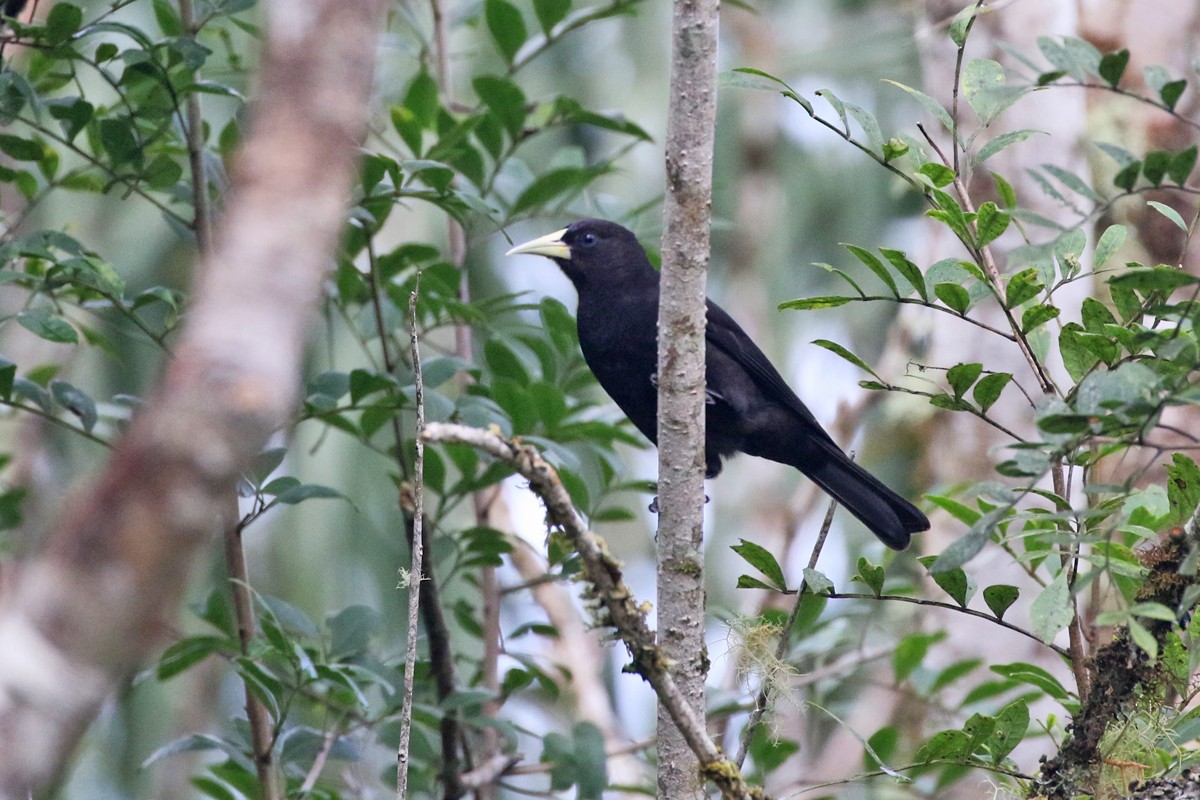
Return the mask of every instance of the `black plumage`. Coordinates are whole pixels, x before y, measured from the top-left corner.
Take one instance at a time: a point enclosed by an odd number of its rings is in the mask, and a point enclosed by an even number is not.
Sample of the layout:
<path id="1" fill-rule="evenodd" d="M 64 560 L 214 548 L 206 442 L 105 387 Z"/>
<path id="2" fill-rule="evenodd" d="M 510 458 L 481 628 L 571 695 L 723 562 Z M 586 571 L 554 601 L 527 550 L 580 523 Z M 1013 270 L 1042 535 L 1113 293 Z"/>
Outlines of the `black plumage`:
<path id="1" fill-rule="evenodd" d="M 706 453 L 707 477 L 714 477 L 721 471 L 723 459 L 739 451 L 793 466 L 816 482 L 892 549 L 905 549 L 912 534 L 930 528 L 925 515 L 845 455 L 741 327 L 712 300 L 707 302 L 706 355 Z M 577 325 L 582 352 L 600 384 L 643 434 L 656 443 L 657 423 L 657 321 L 660 278 L 633 233 L 617 224 L 599 220 L 585 220 L 512 249 L 508 254 L 529 253 L 551 257 L 573 283 L 578 293 Z"/>

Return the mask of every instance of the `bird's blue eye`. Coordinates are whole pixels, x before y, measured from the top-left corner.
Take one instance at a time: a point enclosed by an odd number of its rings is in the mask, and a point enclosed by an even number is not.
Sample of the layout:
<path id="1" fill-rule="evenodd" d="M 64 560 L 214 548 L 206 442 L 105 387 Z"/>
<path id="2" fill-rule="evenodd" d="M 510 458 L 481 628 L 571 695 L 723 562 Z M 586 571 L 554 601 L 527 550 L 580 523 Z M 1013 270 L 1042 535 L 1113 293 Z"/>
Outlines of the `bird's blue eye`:
<path id="1" fill-rule="evenodd" d="M 578 244 L 583 247 L 590 247 L 595 245 L 598 240 L 597 234 L 588 232 L 581 235 L 578 240 Z"/>

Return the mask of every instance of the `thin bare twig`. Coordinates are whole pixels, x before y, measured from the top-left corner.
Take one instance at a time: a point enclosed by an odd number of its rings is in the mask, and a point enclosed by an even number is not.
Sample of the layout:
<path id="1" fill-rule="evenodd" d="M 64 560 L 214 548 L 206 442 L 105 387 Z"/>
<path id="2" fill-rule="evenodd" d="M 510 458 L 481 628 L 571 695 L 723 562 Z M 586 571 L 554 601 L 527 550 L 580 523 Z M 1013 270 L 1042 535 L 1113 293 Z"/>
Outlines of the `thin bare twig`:
<path id="1" fill-rule="evenodd" d="M 312 763 L 299 790 L 301 795 L 312 791 L 323 770 L 333 746 L 340 735 L 341 727 L 341 720 L 326 732 L 321 747 L 314 758 Z"/>
<path id="2" fill-rule="evenodd" d="M 754 707 L 743 731 L 735 763 L 741 768 L 744 763 L 752 738 L 766 712 L 773 687 L 771 681 L 763 676 L 755 701 Z M 798 618 L 805 595 L 807 582 L 805 577 L 798 590 L 796 600 L 777 644 L 774 657 L 777 662 L 783 661 L 790 649 L 792 632 Z M 831 500 L 807 566 L 810 570 L 815 568 L 830 529 L 837 506 L 837 500 Z"/>
<path id="3" fill-rule="evenodd" d="M 186 101 L 187 122 L 185 136 L 190 168 L 192 174 L 193 228 L 199 250 L 203 253 L 209 248 L 211 241 L 211 217 L 209 205 L 207 173 L 204 166 L 204 131 L 199 92 L 193 88 L 188 94 Z M 191 0 L 180 0 L 179 9 L 181 22 L 188 36 L 194 40 L 198 32 Z M 192 75 L 193 83 L 198 79 L 198 72 Z"/>
<path id="4" fill-rule="evenodd" d="M 408 578 L 408 597 L 406 654 L 400 722 L 401 726 L 397 755 L 397 797 L 401 800 L 407 799 L 409 749 L 411 732 L 414 680 L 417 658 L 417 635 L 419 624 L 420 581 L 423 572 L 424 462 L 424 441 L 422 437 L 425 425 L 424 402 L 416 308 L 420 282 L 419 271 L 409 301 L 411 356 L 414 370 L 416 417 L 416 450 L 412 490 L 414 509 L 414 532 L 411 549 L 411 565 Z"/>
<path id="5" fill-rule="evenodd" d="M 906 603 L 920 606 L 942 608 L 986 620 L 992 623 L 1031 639 L 1053 650 L 1060 655 L 1068 658 L 1072 655 L 1063 648 L 1052 643 L 1046 643 L 1034 634 L 990 614 L 948 603 L 920 598 L 900 595 L 879 595 L 863 593 L 841 593 L 833 592 L 822 595 L 830 599 L 857 599 Z"/>

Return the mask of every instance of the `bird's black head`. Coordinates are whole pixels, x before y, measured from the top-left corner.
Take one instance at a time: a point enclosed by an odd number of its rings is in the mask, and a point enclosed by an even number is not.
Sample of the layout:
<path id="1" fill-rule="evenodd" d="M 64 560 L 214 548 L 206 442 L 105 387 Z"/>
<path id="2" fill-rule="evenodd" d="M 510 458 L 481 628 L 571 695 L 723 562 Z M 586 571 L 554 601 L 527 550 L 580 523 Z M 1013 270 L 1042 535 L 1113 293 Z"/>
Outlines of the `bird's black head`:
<path id="1" fill-rule="evenodd" d="M 653 277 L 655 273 L 635 235 L 621 225 L 603 220 L 589 219 L 575 222 L 568 227 L 517 246 L 508 251 L 507 255 L 527 253 L 541 255 L 554 259 L 577 287 L 599 282 L 607 283 L 627 281 L 637 277 Z"/>

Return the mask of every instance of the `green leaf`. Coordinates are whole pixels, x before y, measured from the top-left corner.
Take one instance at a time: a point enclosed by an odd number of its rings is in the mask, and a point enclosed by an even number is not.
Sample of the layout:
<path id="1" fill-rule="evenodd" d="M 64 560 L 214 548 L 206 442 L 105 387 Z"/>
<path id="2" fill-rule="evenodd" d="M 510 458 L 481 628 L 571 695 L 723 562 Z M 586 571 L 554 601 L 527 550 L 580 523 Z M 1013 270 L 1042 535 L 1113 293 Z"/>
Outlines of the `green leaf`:
<path id="1" fill-rule="evenodd" d="M 1006 678 L 1037 687 L 1054 699 L 1061 701 L 1069 698 L 1070 694 L 1053 675 L 1041 667 L 1022 662 L 1017 662 L 1010 664 L 989 666 L 992 671 Z"/>
<path id="2" fill-rule="evenodd" d="M 1173 111 L 1180 98 L 1187 86 L 1187 81 L 1182 79 L 1165 83 L 1159 92 L 1160 97 L 1167 108 Z"/>
<path id="3" fill-rule="evenodd" d="M 748 575 L 743 574 L 738 577 L 735 588 L 740 589 L 759 589 L 771 591 L 778 591 L 777 587 L 772 586 L 761 580 Z"/>
<path id="4" fill-rule="evenodd" d="M 966 363 L 951 367 L 947 372 L 947 379 L 954 392 L 955 399 L 961 399 L 966 392 L 975 382 L 982 373 L 982 363 Z"/>
<path id="5" fill-rule="evenodd" d="M 45 149 L 39 142 L 9 134 L 0 134 L 0 151 L 18 161 L 40 162 L 45 155 Z"/>
<path id="6" fill-rule="evenodd" d="M 738 544 L 731 546 L 731 549 L 764 575 L 774 584 L 773 588 L 783 591 L 787 591 L 786 580 L 782 570 L 774 555 L 761 546 L 742 538 Z"/>
<path id="7" fill-rule="evenodd" d="M 577 800 L 600 800 L 608 783 L 604 735 L 595 724 L 588 722 L 577 722 L 572 729 L 573 743 L 573 762 L 575 770 L 575 780 L 578 787 Z"/>
<path id="8" fill-rule="evenodd" d="M 1171 154 L 1161 150 L 1155 150 L 1147 153 L 1143 161 L 1142 172 L 1146 179 L 1155 186 L 1160 185 L 1170 165 Z"/>
<path id="9" fill-rule="evenodd" d="M 283 504 L 293 505 L 308 499 L 341 499 L 345 496 L 331 487 L 316 484 L 299 484 L 285 490 L 276 496 L 276 502 Z"/>
<path id="10" fill-rule="evenodd" d="M 961 567 L 978 554 L 989 539 L 993 529 L 1003 516 L 1002 509 L 995 509 L 980 517 L 963 536 L 953 542 L 940 554 L 929 570 L 934 573 Z"/>
<path id="11" fill-rule="evenodd" d="M 533 4 L 536 17 L 544 32 L 549 33 L 555 25 L 562 21 L 570 10 L 573 0 L 534 0 Z"/>
<path id="12" fill-rule="evenodd" d="M 831 341 L 822 339 L 812 341 L 812 343 L 832 352 L 877 378 L 879 377 L 866 362 L 841 345 Z"/>
<path id="13" fill-rule="evenodd" d="M 1014 308 L 1032 299 L 1044 289 L 1040 279 L 1039 272 L 1036 268 L 1030 268 L 1017 273 L 1011 278 L 1006 288 L 1005 299 L 1005 305 L 1009 308 Z"/>
<path id="14" fill-rule="evenodd" d="M 1187 224 L 1176 210 L 1170 206 L 1160 202 L 1151 200 L 1146 203 L 1152 207 L 1186 233 L 1188 229 Z"/>
<path id="15" fill-rule="evenodd" d="M 1178 622 L 1177 614 L 1171 609 L 1161 603 L 1155 602 L 1140 602 L 1135 604 L 1129 609 L 1129 613 L 1135 616 L 1143 617 L 1149 619 L 1168 622 L 1173 624 Z"/>
<path id="16" fill-rule="evenodd" d="M 979 8 L 978 4 L 969 3 L 957 13 L 952 20 L 947 33 L 957 48 L 963 48 L 972 22 L 976 18 Z"/>
<path id="17" fill-rule="evenodd" d="M 1137 182 L 1142 166 L 1142 161 L 1135 161 L 1120 170 L 1113 179 L 1114 185 L 1127 192 L 1132 191 Z"/>
<path id="18" fill-rule="evenodd" d="M 524 93 L 511 81 L 495 76 L 485 75 L 477 77 L 472 81 L 472 85 L 480 99 L 501 123 L 513 141 L 519 140 L 522 136 L 526 114 L 526 99 Z"/>
<path id="19" fill-rule="evenodd" d="M 93 117 L 94 109 L 93 105 L 79 97 L 73 98 L 62 98 L 49 101 L 45 104 L 51 116 L 60 122 L 65 136 L 68 141 L 72 141 Z"/>
<path id="20" fill-rule="evenodd" d="M 97 421 L 97 411 L 95 401 L 84 392 L 68 382 L 61 380 L 50 381 L 49 387 L 51 394 L 57 403 L 79 419 L 85 431 L 91 432 Z"/>
<path id="21" fill-rule="evenodd" d="M 928 290 L 923 276 L 919 267 L 906 257 L 905 253 L 898 250 L 880 247 L 880 251 L 892 265 L 916 290 L 923 300 L 928 301 Z"/>
<path id="22" fill-rule="evenodd" d="M 191 636 L 174 643 L 163 652 L 155 671 L 156 678 L 160 681 L 165 681 L 179 674 L 213 654 L 223 651 L 228 641 L 225 637 L 208 636 Z"/>
<path id="23" fill-rule="evenodd" d="M 1041 591 L 1030 605 L 1031 630 L 1039 639 L 1048 644 L 1052 643 L 1056 635 L 1070 624 L 1074 616 L 1070 589 L 1067 584 L 1067 569 L 1062 569 L 1051 583 Z"/>
<path id="24" fill-rule="evenodd" d="M 519 10 L 506 0 L 485 0 L 484 9 L 487 26 L 489 31 L 507 62 L 511 64 L 517 52 L 527 39 L 528 34 L 524 20 Z"/>
<path id="25" fill-rule="evenodd" d="M 1093 144 L 1107 155 L 1114 160 L 1118 167 L 1124 168 L 1139 161 L 1131 152 L 1124 148 L 1110 143 L 1099 141 L 1094 141 Z"/>
<path id="26" fill-rule="evenodd" d="M 1167 170 L 1168 175 L 1174 183 L 1181 186 L 1186 183 L 1197 162 L 1198 147 L 1193 145 L 1173 155 Z"/>
<path id="27" fill-rule="evenodd" d="M 1027 701 L 1023 699 L 1017 699 L 1006 706 L 995 716 L 995 726 L 987 742 L 988 749 L 992 756 L 994 763 L 1000 764 L 1023 739 L 1028 731 L 1030 719 Z"/>
<path id="28" fill-rule="evenodd" d="M 921 106 L 938 120 L 945 130 L 950 131 L 954 128 L 950 114 L 940 103 L 930 96 L 916 89 L 896 81 L 885 79 L 884 81 L 906 92 L 919 102 Z"/>
<path id="29" fill-rule="evenodd" d="M 979 150 L 975 157 L 975 163 L 981 164 L 1004 149 L 1012 145 L 1023 141 L 1035 134 L 1047 135 L 1046 132 L 1030 129 L 1017 130 L 1000 134 L 989 141 Z"/>
<path id="30" fill-rule="evenodd" d="M 1031 306 L 1022 313 L 1021 326 L 1022 332 L 1027 334 L 1049 321 L 1059 317 L 1060 309 L 1055 306 L 1040 304 Z"/>
<path id="31" fill-rule="evenodd" d="M 969 578 L 961 568 L 949 569 L 930 574 L 935 583 L 941 588 L 961 607 L 965 608 L 976 591 L 975 582 Z M 937 556 L 923 556 L 918 559 L 927 569 L 936 561 Z"/>
<path id="32" fill-rule="evenodd" d="M 169 0 L 153 0 L 152 6 L 157 23 L 164 34 L 169 37 L 180 36 L 185 32 L 177 11 Z"/>
<path id="33" fill-rule="evenodd" d="M 503 378 L 509 378 L 524 386 L 528 386 L 530 381 L 529 372 L 514 351 L 498 338 L 492 337 L 484 345 L 484 359 L 489 370 Z"/>
<path id="34" fill-rule="evenodd" d="M 6 400 L 10 398 L 12 393 L 16 371 L 16 364 L 7 358 L 0 356 L 0 399 Z"/>
<path id="35" fill-rule="evenodd" d="M 57 2 L 50 10 L 45 20 L 46 32 L 46 38 L 49 44 L 59 44 L 64 42 L 77 32 L 82 24 L 83 15 L 80 7 L 64 2 Z"/>
<path id="36" fill-rule="evenodd" d="M 1101 59 L 1098 66 L 1099 76 L 1115 89 L 1120 81 L 1129 62 L 1130 52 L 1127 48 L 1122 50 L 1106 54 Z"/>
<path id="37" fill-rule="evenodd" d="M 531 209 L 543 207 L 551 200 L 583 189 L 597 176 L 603 173 L 604 168 L 579 168 L 570 167 L 552 170 L 541 175 L 522 192 L 513 205 L 512 214 L 517 215 Z"/>
<path id="38" fill-rule="evenodd" d="M 1009 182 L 997 172 L 991 173 L 997 194 L 1001 199 L 1003 206 L 1010 209 L 1017 207 L 1017 200 L 1015 190 Z"/>
<path id="39" fill-rule="evenodd" d="M 1101 268 L 1124 243 L 1127 237 L 1127 230 L 1123 225 L 1116 224 L 1108 226 L 1100 237 L 1096 245 L 1093 263 L 1095 269 Z"/>
<path id="40" fill-rule="evenodd" d="M 1089 297 L 1084 299 L 1081 311 L 1081 316 L 1085 329 L 1091 333 L 1104 335 L 1106 325 L 1116 325 L 1116 320 L 1111 311 L 1102 303 L 1094 298 Z"/>
<path id="41" fill-rule="evenodd" d="M 435 127 L 441 107 L 437 83 L 431 74 L 426 70 L 422 69 L 417 74 L 407 88 L 402 105 L 411 112 L 414 122 L 423 129 L 431 129 Z M 415 152 L 419 152 L 419 148 L 412 148 Z"/>
<path id="42" fill-rule="evenodd" d="M 918 633 L 910 634 L 902 638 L 893 653 L 893 667 L 896 683 L 901 683 L 911 675 L 920 665 L 932 645 L 946 638 L 947 634 L 942 631 L 932 633 Z"/>
<path id="43" fill-rule="evenodd" d="M 969 738 L 962 730 L 944 730 L 937 733 L 918 749 L 914 759 L 917 764 L 946 760 L 954 761 L 962 758 L 968 754 Z"/>
<path id="44" fill-rule="evenodd" d="M 890 162 L 905 155 L 910 152 L 910 147 L 908 143 L 898 138 L 894 137 L 883 143 L 883 157 L 885 162 Z"/>
<path id="45" fill-rule="evenodd" d="M 815 116 L 815 112 L 810 102 L 797 93 L 793 88 L 784 81 L 776 76 L 759 69 L 742 67 L 733 69 L 730 73 L 721 76 L 723 85 L 776 92 L 792 100 L 798 104 L 811 116 Z M 839 111 L 844 123 L 844 111 Z"/>
<path id="46" fill-rule="evenodd" d="M 1128 629 L 1131 637 L 1136 645 L 1147 654 L 1151 662 L 1157 661 L 1159 647 L 1158 642 L 1152 633 L 1141 624 L 1135 620 L 1130 619 L 1128 623 Z"/>
<path id="47" fill-rule="evenodd" d="M 126 118 L 115 118 L 111 117 L 99 120 L 99 136 L 101 145 L 112 161 L 114 166 L 118 166 L 135 161 L 141 157 L 141 146 L 136 135 L 132 121 Z"/>
<path id="48" fill-rule="evenodd" d="M 965 313 L 970 303 L 970 296 L 966 289 L 957 284 L 947 283 L 937 283 L 934 288 L 934 293 L 945 305 L 961 315 Z"/>
<path id="49" fill-rule="evenodd" d="M 822 594 L 834 591 L 834 583 L 823 573 L 818 570 L 811 568 L 804 568 L 803 573 L 804 587 L 809 593 L 816 594 Z"/>
<path id="50" fill-rule="evenodd" d="M 855 300 L 855 298 L 840 296 L 821 296 L 823 297 L 802 298 L 784 302 L 777 307 L 781 310 L 806 310 L 832 308 L 840 306 Z"/>
<path id="51" fill-rule="evenodd" d="M 55 343 L 74 344 L 78 342 L 78 336 L 74 328 L 63 318 L 55 314 L 48 308 L 34 308 L 17 314 L 16 320 L 20 325 L 41 338 Z"/>
<path id="52" fill-rule="evenodd" d="M 849 136 L 850 130 L 845 107 L 843 103 L 832 90 L 826 89 L 820 89 L 815 94 L 826 100 L 836 113 L 841 123 L 841 129 Z"/>
<path id="53" fill-rule="evenodd" d="M 925 497 L 936 506 L 946 511 L 957 520 L 969 526 L 975 524 L 982 516 L 981 512 L 948 497 L 926 493 Z"/>
<path id="54" fill-rule="evenodd" d="M 885 571 L 883 566 L 873 564 L 865 557 L 860 556 L 857 562 L 857 574 L 851 579 L 866 584 L 877 597 L 881 595 L 885 577 Z"/>
<path id="55" fill-rule="evenodd" d="M 799 745 L 794 741 L 780 737 L 777 732 L 773 733 L 767 730 L 767 726 L 758 726 L 753 735 L 748 750 L 748 755 L 754 760 L 755 770 L 761 770 L 761 774 L 769 774 L 786 762 L 800 750 Z"/>
<path id="56" fill-rule="evenodd" d="M 843 102 L 845 109 L 850 113 L 863 129 L 869 150 L 874 153 L 883 154 L 884 141 L 880 127 L 874 115 L 866 109 L 856 104 L 849 102 Z"/>
<path id="57" fill-rule="evenodd" d="M 941 188 L 950 184 L 954 181 L 955 175 L 954 171 L 949 167 L 936 162 L 928 162 L 917 169 L 918 174 L 928 178 L 932 185 L 937 188 Z"/>
<path id="58" fill-rule="evenodd" d="M 989 201 L 982 204 L 977 212 L 976 225 L 977 242 L 980 247 L 985 246 L 999 237 L 1007 228 L 1011 220 L 1011 216 L 997 207 L 993 202 Z"/>
<path id="59" fill-rule="evenodd" d="M 1173 267 L 1165 266 L 1158 266 L 1153 268 L 1146 268 L 1134 269 L 1109 279 L 1110 286 L 1136 290 L 1144 293 L 1157 291 L 1169 293 L 1183 286 L 1192 285 L 1200 281 L 1199 279 Z"/>
<path id="60" fill-rule="evenodd" d="M 1005 110 L 1023 96 L 1025 89 L 1007 86 L 1005 73 L 1002 65 L 995 61 L 987 59 L 971 59 L 963 70 L 962 89 L 963 95 L 982 123 L 986 127 Z"/>
<path id="61" fill-rule="evenodd" d="M 890 290 L 895 297 L 900 297 L 895 281 L 886 266 L 873 254 L 863 248 L 850 244 L 842 244 L 877 276 Z"/>
<path id="62" fill-rule="evenodd" d="M 1013 585 L 997 584 L 985 588 L 982 593 L 983 598 L 988 607 L 998 619 L 1002 619 L 1005 613 L 1019 597 L 1019 589 Z"/>
<path id="63" fill-rule="evenodd" d="M 1168 477 L 1167 490 L 1171 524 L 1177 526 L 1184 524 L 1200 505 L 1200 469 L 1190 457 L 1181 453 L 1175 453 L 1172 457 L 1172 464 L 1165 466 Z"/>
<path id="64" fill-rule="evenodd" d="M 1105 202 L 1105 198 L 1085 181 L 1074 173 L 1052 164 L 1043 164 L 1041 168 L 1057 179 L 1065 186 L 1074 192 L 1094 202 L 1099 203 Z"/>
<path id="65" fill-rule="evenodd" d="M 1012 375 L 1008 373 L 994 373 L 985 376 L 977 382 L 971 395 L 985 414 L 998 399 L 1004 389 L 1012 379 Z"/>

